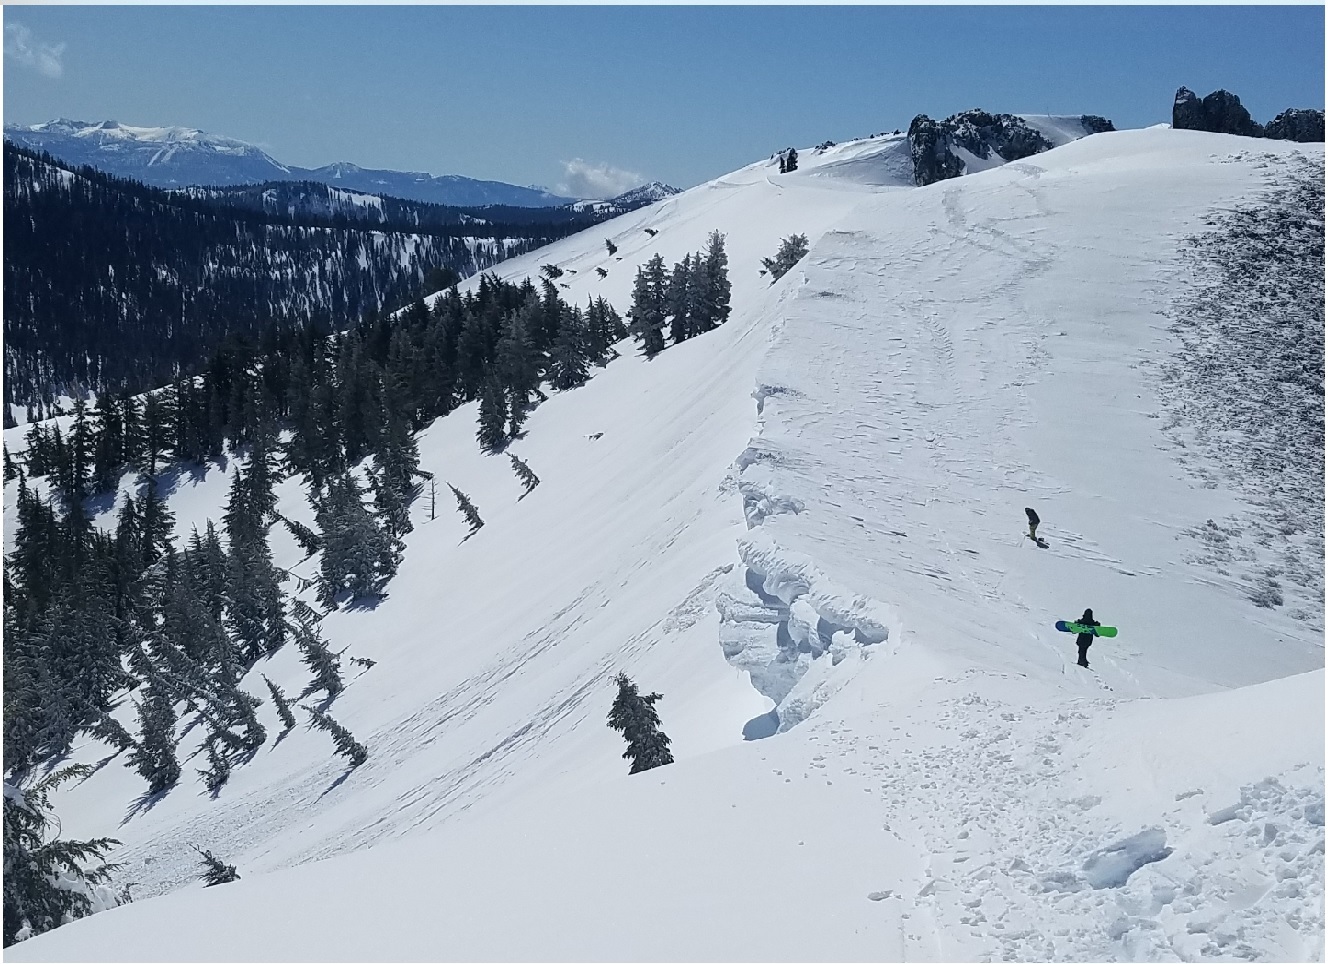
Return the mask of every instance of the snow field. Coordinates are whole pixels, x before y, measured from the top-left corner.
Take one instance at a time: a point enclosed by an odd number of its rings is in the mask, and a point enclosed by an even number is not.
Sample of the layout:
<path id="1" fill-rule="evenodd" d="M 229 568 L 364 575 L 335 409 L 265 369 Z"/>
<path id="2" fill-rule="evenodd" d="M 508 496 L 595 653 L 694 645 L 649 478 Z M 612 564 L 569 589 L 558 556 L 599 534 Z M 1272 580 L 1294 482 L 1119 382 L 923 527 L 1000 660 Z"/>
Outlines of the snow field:
<path id="1" fill-rule="evenodd" d="M 115 834 L 142 899 L 9 949 L 15 960 L 638 960 L 1320 959 L 1323 954 L 1323 644 L 1320 627 L 1252 603 L 1187 556 L 1190 527 L 1240 509 L 1239 493 L 1195 481 L 1160 428 L 1156 366 L 1173 348 L 1163 313 L 1185 288 L 1175 249 L 1213 207 L 1251 198 L 1276 171 L 1235 158 L 1244 140 L 1152 129 L 1097 136 L 1015 164 L 915 191 L 885 187 L 899 144 L 885 137 L 802 154 L 799 173 L 776 176 L 765 161 L 496 268 L 516 280 L 556 262 L 574 303 L 600 293 L 625 312 L 635 268 L 658 249 L 670 266 L 717 228 L 727 234 L 735 314 L 728 325 L 646 361 L 629 355 L 537 408 L 513 448 L 543 480 L 525 500 L 505 458 L 477 453 L 473 405 L 437 422 L 420 437 L 422 467 L 439 475 L 438 519 L 418 500 L 403 566 L 377 609 L 335 613 L 321 624 L 334 649 L 377 660 L 330 709 L 371 751 L 367 763 L 347 773 L 322 735 L 299 728 L 237 770 L 216 800 L 187 780 L 148 811 L 132 807 L 142 782 L 91 740 L 73 758 L 106 765 L 56 800 L 69 835 Z M 665 696 L 658 707 L 679 762 L 630 778 L 605 719 L 617 670 Z M 181 479 L 172 498 L 178 528 L 225 503 L 223 472 Z M 1122 635 L 1094 643 L 1091 673 L 1073 666 L 1073 638 L 1050 627 L 1090 606 Z M 755 268 L 795 231 L 813 241 L 808 257 L 774 287 Z M 191 842 L 238 864 L 240 882 L 199 890 Z M 292 693 L 307 676 L 290 646 L 257 668 Z M 468 541 L 443 480 L 471 495 L 487 525 Z M 1023 506 L 1037 507 L 1051 549 L 1036 550 L 1024 536 Z M 297 550 L 273 528 L 276 561 L 310 576 Z M 302 494 L 286 482 L 281 510 L 308 521 Z M 1270 151 L 1321 158 L 1321 148 L 1268 143 Z"/>

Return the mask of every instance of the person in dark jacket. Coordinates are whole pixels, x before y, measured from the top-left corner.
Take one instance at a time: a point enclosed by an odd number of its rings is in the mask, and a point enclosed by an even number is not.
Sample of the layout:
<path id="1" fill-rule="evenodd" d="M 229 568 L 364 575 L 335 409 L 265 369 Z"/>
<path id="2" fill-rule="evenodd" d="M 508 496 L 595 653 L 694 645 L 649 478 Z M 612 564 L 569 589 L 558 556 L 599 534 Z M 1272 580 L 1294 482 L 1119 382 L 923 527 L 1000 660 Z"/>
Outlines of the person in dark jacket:
<path id="1" fill-rule="evenodd" d="M 1033 541 L 1037 542 L 1037 530 L 1040 520 L 1036 512 L 1031 508 L 1026 508 L 1025 512 L 1028 519 L 1029 527 L 1029 536 Z"/>
<path id="2" fill-rule="evenodd" d="M 1091 631 L 1078 634 L 1076 641 L 1078 648 L 1078 660 L 1077 665 L 1088 668 L 1087 653 L 1096 634 Z M 1078 622 L 1081 626 L 1090 627 L 1096 627 L 1102 624 L 1095 620 L 1091 609 L 1086 609 Z"/>

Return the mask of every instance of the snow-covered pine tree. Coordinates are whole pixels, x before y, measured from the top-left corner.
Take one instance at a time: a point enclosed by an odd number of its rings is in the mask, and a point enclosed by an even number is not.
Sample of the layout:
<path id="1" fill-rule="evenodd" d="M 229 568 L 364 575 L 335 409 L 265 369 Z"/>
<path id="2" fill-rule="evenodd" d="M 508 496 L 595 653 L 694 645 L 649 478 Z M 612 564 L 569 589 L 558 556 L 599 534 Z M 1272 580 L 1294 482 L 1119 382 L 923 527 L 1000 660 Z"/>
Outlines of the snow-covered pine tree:
<path id="1" fill-rule="evenodd" d="M 203 780 L 205 787 L 213 794 L 217 793 L 228 780 L 231 772 L 231 763 L 224 753 L 219 753 L 216 745 L 218 741 L 214 738 L 206 740 L 206 748 L 208 763 L 207 769 L 196 771 Z"/>
<path id="2" fill-rule="evenodd" d="M 117 865 L 105 862 L 105 854 L 120 841 L 106 837 L 83 841 L 61 840 L 50 832 L 54 823 L 48 795 L 64 781 L 90 775 L 93 767 L 77 763 L 57 770 L 26 787 L 6 781 L 3 786 L 3 942 L 5 947 L 93 912 L 92 887 L 105 883 Z M 88 867 L 90 861 L 99 861 L 99 866 Z"/>
<path id="3" fill-rule="evenodd" d="M 664 349 L 663 327 L 665 320 L 665 292 L 668 279 L 662 256 L 656 253 L 643 267 L 639 268 L 634 285 L 632 306 L 629 312 L 631 333 L 641 344 L 646 357 L 652 357 Z"/>
<path id="4" fill-rule="evenodd" d="M 406 410 L 406 388 L 385 379 L 383 390 L 382 430 L 374 460 L 377 471 L 375 495 L 384 527 L 395 536 L 402 536 L 412 531 L 408 508 L 419 491 L 415 480 L 419 467 L 419 455 Z"/>
<path id="5" fill-rule="evenodd" d="M 330 733 L 333 739 L 338 754 L 345 756 L 349 759 L 352 767 L 357 767 L 367 760 L 367 749 L 361 744 L 340 724 L 329 715 L 318 710 L 307 706 L 303 707 L 311 716 L 313 725 Z"/>
<path id="6" fill-rule="evenodd" d="M 532 331 L 538 328 L 542 307 L 538 294 L 532 288 L 519 309 L 507 313 L 502 333 L 495 350 L 495 374 L 506 390 L 507 413 L 511 424 L 508 435 L 513 438 L 517 436 L 530 406 L 530 397 L 539 386 L 539 359 L 535 350 Z"/>
<path id="7" fill-rule="evenodd" d="M 298 723 L 292 712 L 289 701 L 279 686 L 263 675 L 262 678 L 267 686 L 283 727 L 283 732 L 293 729 Z"/>
<path id="8" fill-rule="evenodd" d="M 776 281 L 789 271 L 799 260 L 806 255 L 809 249 L 807 236 L 800 234 L 796 234 L 783 239 L 775 258 L 762 258 L 762 263 L 771 276 L 772 282 Z"/>
<path id="9" fill-rule="evenodd" d="M 197 591 L 212 619 L 218 623 L 222 622 L 226 602 L 227 582 L 226 556 L 214 523 L 208 519 L 205 534 L 200 537 L 196 529 L 192 533 L 186 556 L 186 568 Z"/>
<path id="10" fill-rule="evenodd" d="M 317 617 L 311 608 L 301 600 L 293 600 L 291 608 L 297 622 L 293 628 L 295 639 L 303 660 L 312 673 L 312 680 L 306 688 L 304 695 L 320 690 L 325 691 L 330 699 L 340 694 L 344 687 L 340 672 L 339 657 L 329 649 L 317 624 Z"/>
<path id="11" fill-rule="evenodd" d="M 381 543 L 380 554 L 376 564 L 376 571 L 381 580 L 386 581 L 395 576 L 403 556 L 405 544 L 401 536 L 413 529 L 409 517 L 410 495 L 403 495 L 383 470 L 376 468 L 370 471 L 370 486 L 373 493 L 375 507 L 384 537 Z"/>
<path id="12" fill-rule="evenodd" d="M 201 858 L 204 869 L 198 879 L 204 881 L 204 886 L 208 887 L 231 882 L 240 879 L 236 867 L 222 861 L 207 850 L 193 847 Z"/>
<path id="13" fill-rule="evenodd" d="M 681 262 L 675 264 L 672 270 L 666 296 L 666 312 L 671 318 L 670 331 L 672 340 L 675 345 L 688 338 L 693 334 L 691 311 L 692 297 L 690 291 L 693 275 L 693 257 L 688 253 Z"/>
<path id="14" fill-rule="evenodd" d="M 466 495 L 454 486 L 449 484 L 449 488 L 453 491 L 458 503 L 458 511 L 462 514 L 470 528 L 467 538 L 474 535 L 484 524 L 475 506 Z"/>
<path id="15" fill-rule="evenodd" d="M 142 565 L 149 565 L 162 557 L 173 542 L 174 516 L 157 488 L 155 476 L 140 475 L 138 481 L 141 490 L 136 506 L 139 542 L 142 554 Z"/>
<path id="16" fill-rule="evenodd" d="M 700 300 L 702 304 L 701 312 L 706 320 L 699 326 L 693 326 L 696 331 L 710 330 L 727 321 L 731 312 L 731 284 L 728 277 L 728 258 L 725 247 L 725 236 L 715 229 L 708 237 L 704 263 L 698 285 L 701 291 Z"/>
<path id="17" fill-rule="evenodd" d="M 514 454 L 508 452 L 513 468 L 524 488 L 524 492 L 518 501 L 530 493 L 539 484 L 540 480 L 525 462 Z"/>
<path id="18" fill-rule="evenodd" d="M 608 726 L 622 733 L 629 745 L 621 756 L 632 761 L 630 773 L 636 773 L 674 762 L 669 746 L 671 741 L 660 729 L 660 720 L 653 704 L 663 697 L 656 692 L 642 697 L 637 687 L 623 672 L 613 678 L 618 687 L 618 692 L 608 716 Z"/>
<path id="19" fill-rule="evenodd" d="M 323 551 L 320 561 L 319 598 L 325 606 L 334 607 L 337 595 L 348 589 L 354 597 L 379 592 L 382 582 L 378 567 L 387 547 L 388 537 L 365 506 L 359 484 L 350 473 L 339 473 L 328 478 L 325 493 L 318 505 L 317 518 L 322 533 Z"/>
<path id="20" fill-rule="evenodd" d="M 280 588 L 281 577 L 273 562 L 266 538 L 275 506 L 272 488 L 277 471 L 271 455 L 270 428 L 260 427 L 251 448 L 251 455 L 246 470 L 237 469 L 233 476 L 224 519 L 230 550 L 227 561 L 227 619 L 229 627 L 240 643 L 246 663 L 251 664 L 262 656 L 277 651 L 285 641 L 284 605 Z"/>
<path id="21" fill-rule="evenodd" d="M 108 713 L 103 712 L 87 730 L 90 734 L 121 751 L 132 750 L 136 745 L 133 739 L 121 724 Z"/>
<path id="22" fill-rule="evenodd" d="M 563 391 L 578 387 L 589 379 L 587 341 L 584 320 L 579 308 L 563 305 L 559 330 L 550 352 L 549 365 L 549 379 L 553 388 Z"/>
<path id="23" fill-rule="evenodd" d="M 175 714 L 171 695 L 161 680 L 154 678 L 149 681 L 138 704 L 140 731 L 137 744 L 129 755 L 128 761 L 148 783 L 150 795 L 159 793 L 175 785 L 180 775 L 180 766 L 176 755 Z"/>
<path id="24" fill-rule="evenodd" d="M 281 522 L 296 540 L 300 547 L 306 554 L 306 559 L 321 550 L 322 544 L 318 534 L 308 527 L 277 512 L 273 514 L 275 519 Z"/>
<path id="25" fill-rule="evenodd" d="M 482 450 L 488 452 L 495 452 L 501 449 L 508 439 L 507 426 L 508 417 L 506 396 L 502 386 L 495 377 L 490 377 L 485 382 L 480 398 L 477 434 L 477 439 Z"/>

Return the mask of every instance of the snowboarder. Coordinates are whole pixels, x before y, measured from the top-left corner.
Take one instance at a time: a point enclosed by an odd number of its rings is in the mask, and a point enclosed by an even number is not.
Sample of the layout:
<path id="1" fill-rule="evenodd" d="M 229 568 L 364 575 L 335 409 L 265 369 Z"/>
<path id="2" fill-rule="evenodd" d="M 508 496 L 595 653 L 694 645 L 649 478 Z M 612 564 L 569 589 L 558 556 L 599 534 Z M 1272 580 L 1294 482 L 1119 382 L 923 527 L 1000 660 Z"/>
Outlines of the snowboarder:
<path id="1" fill-rule="evenodd" d="M 1078 634 L 1075 640 L 1078 648 L 1078 658 L 1077 665 L 1087 668 L 1089 664 L 1087 660 L 1087 653 L 1096 633 L 1091 631 Z M 1096 627 L 1102 624 L 1095 620 L 1091 609 L 1086 609 L 1081 618 L 1076 622 L 1085 627 Z"/>
<path id="2" fill-rule="evenodd" d="M 1025 508 L 1025 512 L 1029 523 L 1029 538 L 1035 542 L 1038 542 L 1037 531 L 1040 520 L 1036 512 L 1031 508 Z"/>

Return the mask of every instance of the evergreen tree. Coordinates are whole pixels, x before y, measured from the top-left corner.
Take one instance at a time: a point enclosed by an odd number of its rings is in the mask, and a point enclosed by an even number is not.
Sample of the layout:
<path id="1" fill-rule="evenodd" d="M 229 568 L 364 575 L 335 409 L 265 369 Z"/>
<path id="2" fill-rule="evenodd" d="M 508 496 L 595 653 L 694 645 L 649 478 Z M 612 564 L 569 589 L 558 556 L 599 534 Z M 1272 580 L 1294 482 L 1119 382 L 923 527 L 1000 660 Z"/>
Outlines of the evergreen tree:
<path id="1" fill-rule="evenodd" d="M 208 769 L 196 771 L 203 780 L 205 787 L 215 795 L 228 780 L 231 772 L 231 764 L 225 753 L 217 751 L 217 739 L 207 739 L 205 746 L 208 762 Z"/>
<path id="2" fill-rule="evenodd" d="M 68 443 L 70 474 L 64 488 L 64 493 L 68 502 L 80 501 L 88 495 L 93 473 L 95 439 L 93 429 L 88 420 L 86 403 L 83 398 L 77 398 L 74 403 L 74 420 L 71 426 Z"/>
<path id="3" fill-rule="evenodd" d="M 317 518 L 322 534 L 323 549 L 320 563 L 319 598 L 326 606 L 333 606 L 339 593 L 348 589 L 354 598 L 379 592 L 383 581 L 377 568 L 388 548 L 389 537 L 378 525 L 364 504 L 362 491 L 354 477 L 347 472 L 329 478 L 325 493 L 318 506 Z"/>
<path id="4" fill-rule="evenodd" d="M 708 331 L 727 321 L 731 311 L 731 286 L 728 276 L 728 257 L 724 246 L 725 236 L 715 229 L 708 237 L 706 254 L 697 283 L 701 322 L 693 327 L 694 331 Z M 694 267 L 702 260 L 698 254 Z"/>
<path id="5" fill-rule="evenodd" d="M 19 471 L 15 462 L 11 457 L 6 444 L 3 448 L 3 479 L 5 483 L 15 480 L 19 476 Z"/>
<path id="6" fill-rule="evenodd" d="M 631 333 L 640 342 L 647 357 L 652 357 L 664 349 L 663 328 L 665 317 L 665 289 L 667 277 L 662 257 L 656 254 L 638 271 L 634 286 L 632 307 L 629 312 Z"/>
<path id="7" fill-rule="evenodd" d="M 480 401 L 477 436 L 481 449 L 487 452 L 496 452 L 507 442 L 507 403 L 502 387 L 495 378 L 489 378 L 486 383 Z"/>
<path id="8" fill-rule="evenodd" d="M 528 464 L 512 453 L 508 453 L 513 467 L 524 489 L 522 499 L 538 486 L 540 481 Z"/>
<path id="9" fill-rule="evenodd" d="M 138 526 L 138 537 L 142 562 L 145 567 L 163 557 L 173 542 L 174 515 L 158 490 L 155 476 L 139 475 L 140 494 L 136 507 Z"/>
<path id="10" fill-rule="evenodd" d="M 467 538 L 474 535 L 484 524 L 475 506 L 467 496 L 454 486 L 448 484 L 458 501 L 458 511 L 462 514 L 470 528 Z"/>
<path id="11" fill-rule="evenodd" d="M 791 147 L 786 150 L 783 159 L 783 168 L 782 172 L 789 173 L 798 170 L 798 154 L 795 148 Z"/>
<path id="12" fill-rule="evenodd" d="M 125 433 L 122 410 L 110 394 L 104 393 L 98 396 L 95 409 L 98 426 L 93 454 L 92 480 L 91 486 L 95 493 L 106 493 L 114 490 L 125 461 Z"/>
<path id="13" fill-rule="evenodd" d="M 550 383 L 557 390 L 564 391 L 583 385 L 588 379 L 588 356 L 584 321 L 579 308 L 564 305 L 559 330 L 550 353 L 549 367 Z"/>
<path id="14" fill-rule="evenodd" d="M 629 744 L 622 757 L 633 761 L 629 773 L 636 773 L 674 762 L 669 746 L 670 740 L 660 729 L 660 720 L 653 704 L 663 697 L 656 692 L 642 697 L 637 687 L 625 674 L 619 673 L 614 680 L 618 687 L 618 692 L 608 716 L 608 725 L 622 734 Z"/>
<path id="15" fill-rule="evenodd" d="M 675 345 L 693 335 L 693 321 L 691 308 L 694 299 L 691 291 L 694 273 L 692 255 L 686 255 L 683 260 L 675 265 L 671 273 L 666 298 L 666 312 L 671 318 L 670 334 Z"/>
<path id="16" fill-rule="evenodd" d="M 204 881 L 204 886 L 208 887 L 235 881 L 241 878 L 235 866 L 225 863 L 216 857 L 209 851 L 195 847 L 196 852 L 200 855 L 204 869 L 199 876 L 200 880 Z"/>
<path id="17" fill-rule="evenodd" d="M 224 520 L 230 545 L 225 564 L 225 584 L 227 624 L 241 646 L 243 661 L 250 665 L 262 656 L 277 651 L 287 640 L 279 572 L 273 562 L 267 539 L 270 513 L 276 508 L 267 446 L 260 436 L 253 444 L 248 473 L 237 468 L 233 477 Z"/>
<path id="18" fill-rule="evenodd" d="M 138 707 L 140 733 L 137 745 L 130 754 L 128 761 L 148 783 L 149 793 L 156 794 L 174 786 L 179 779 L 180 769 L 176 754 L 175 713 L 170 694 L 159 679 L 154 678 L 149 681 Z"/>
<path id="19" fill-rule="evenodd" d="M 120 417 L 122 448 L 122 463 L 131 466 L 138 466 L 143 458 L 146 444 L 143 414 L 139 402 L 126 390 L 122 390 L 118 399 L 118 409 Z"/>
<path id="20" fill-rule="evenodd" d="M 164 392 L 150 392 L 145 398 L 141 422 L 142 444 L 139 466 L 147 476 L 155 476 L 158 463 L 169 444 L 171 426 L 175 415 L 173 402 Z"/>
<path id="21" fill-rule="evenodd" d="M 274 514 L 275 519 L 281 522 L 293 536 L 306 554 L 306 559 L 321 550 L 322 544 L 320 537 L 311 529 L 299 522 L 292 520 L 278 512 Z"/>
<path id="22" fill-rule="evenodd" d="M 136 745 L 134 740 L 120 723 L 108 713 L 103 712 L 88 729 L 93 736 L 114 747 L 119 751 L 132 750 Z"/>
<path id="23" fill-rule="evenodd" d="M 192 533 L 186 560 L 189 576 L 212 620 L 221 624 L 228 593 L 228 572 L 227 559 L 214 523 L 209 519 L 206 524 L 205 536 L 200 537 L 196 529 Z"/>
<path id="24" fill-rule="evenodd" d="M 419 467 L 419 452 L 411 427 L 410 417 L 405 411 L 404 390 L 385 384 L 383 392 L 383 432 L 375 453 L 375 462 L 384 484 L 400 505 L 407 510 L 417 491 L 416 477 Z M 394 533 L 403 535 L 411 531 L 408 511 L 403 511 L 392 518 L 390 528 Z"/>
<path id="25" fill-rule="evenodd" d="M 790 270 L 809 250 L 807 236 L 800 234 L 796 234 L 782 239 L 779 250 L 774 258 L 763 258 L 762 263 L 772 279 L 772 283 L 780 278 Z"/>
<path id="26" fill-rule="evenodd" d="M 367 749 L 361 744 L 342 726 L 327 714 L 311 707 L 303 707 L 311 717 L 313 726 L 331 733 L 338 754 L 348 757 L 352 768 L 360 766 L 367 758 Z"/>
<path id="27" fill-rule="evenodd" d="M 532 290 L 518 310 L 509 313 L 496 352 L 496 377 L 507 388 L 507 411 L 513 427 L 509 435 L 516 438 L 530 403 L 530 396 L 537 390 L 539 383 L 539 361 L 530 332 L 538 327 L 541 308 L 540 300 Z"/>
<path id="28" fill-rule="evenodd" d="M 380 552 L 376 564 L 376 573 L 379 580 L 384 582 L 394 577 L 399 567 L 404 551 L 404 540 L 400 537 L 414 529 L 409 517 L 410 500 L 414 493 L 414 486 L 409 487 L 404 494 L 390 480 L 386 470 L 377 469 L 370 472 L 370 482 L 382 537 L 379 542 Z"/>
<path id="29" fill-rule="evenodd" d="M 264 675 L 263 679 L 268 688 L 283 728 L 283 732 L 293 729 L 297 722 L 291 710 L 289 702 L 281 689 Z"/>
<path id="30" fill-rule="evenodd" d="M 92 913 L 93 907 L 90 893 L 93 886 L 107 882 L 117 864 L 105 863 L 105 853 L 120 842 L 106 837 L 83 841 L 61 840 L 50 832 L 55 822 L 48 795 L 64 781 L 89 775 L 93 769 L 83 763 L 60 768 L 27 787 L 4 782 L 3 800 L 3 838 L 4 947 Z M 100 861 L 99 866 L 88 868 L 89 861 Z"/>
<path id="31" fill-rule="evenodd" d="M 303 660 L 312 673 L 312 679 L 303 696 L 322 689 L 331 700 L 341 693 L 344 687 L 340 671 L 339 656 L 331 651 L 322 637 L 314 611 L 306 604 L 296 599 L 291 607 L 296 621 L 293 630 L 297 645 L 301 652 Z"/>

